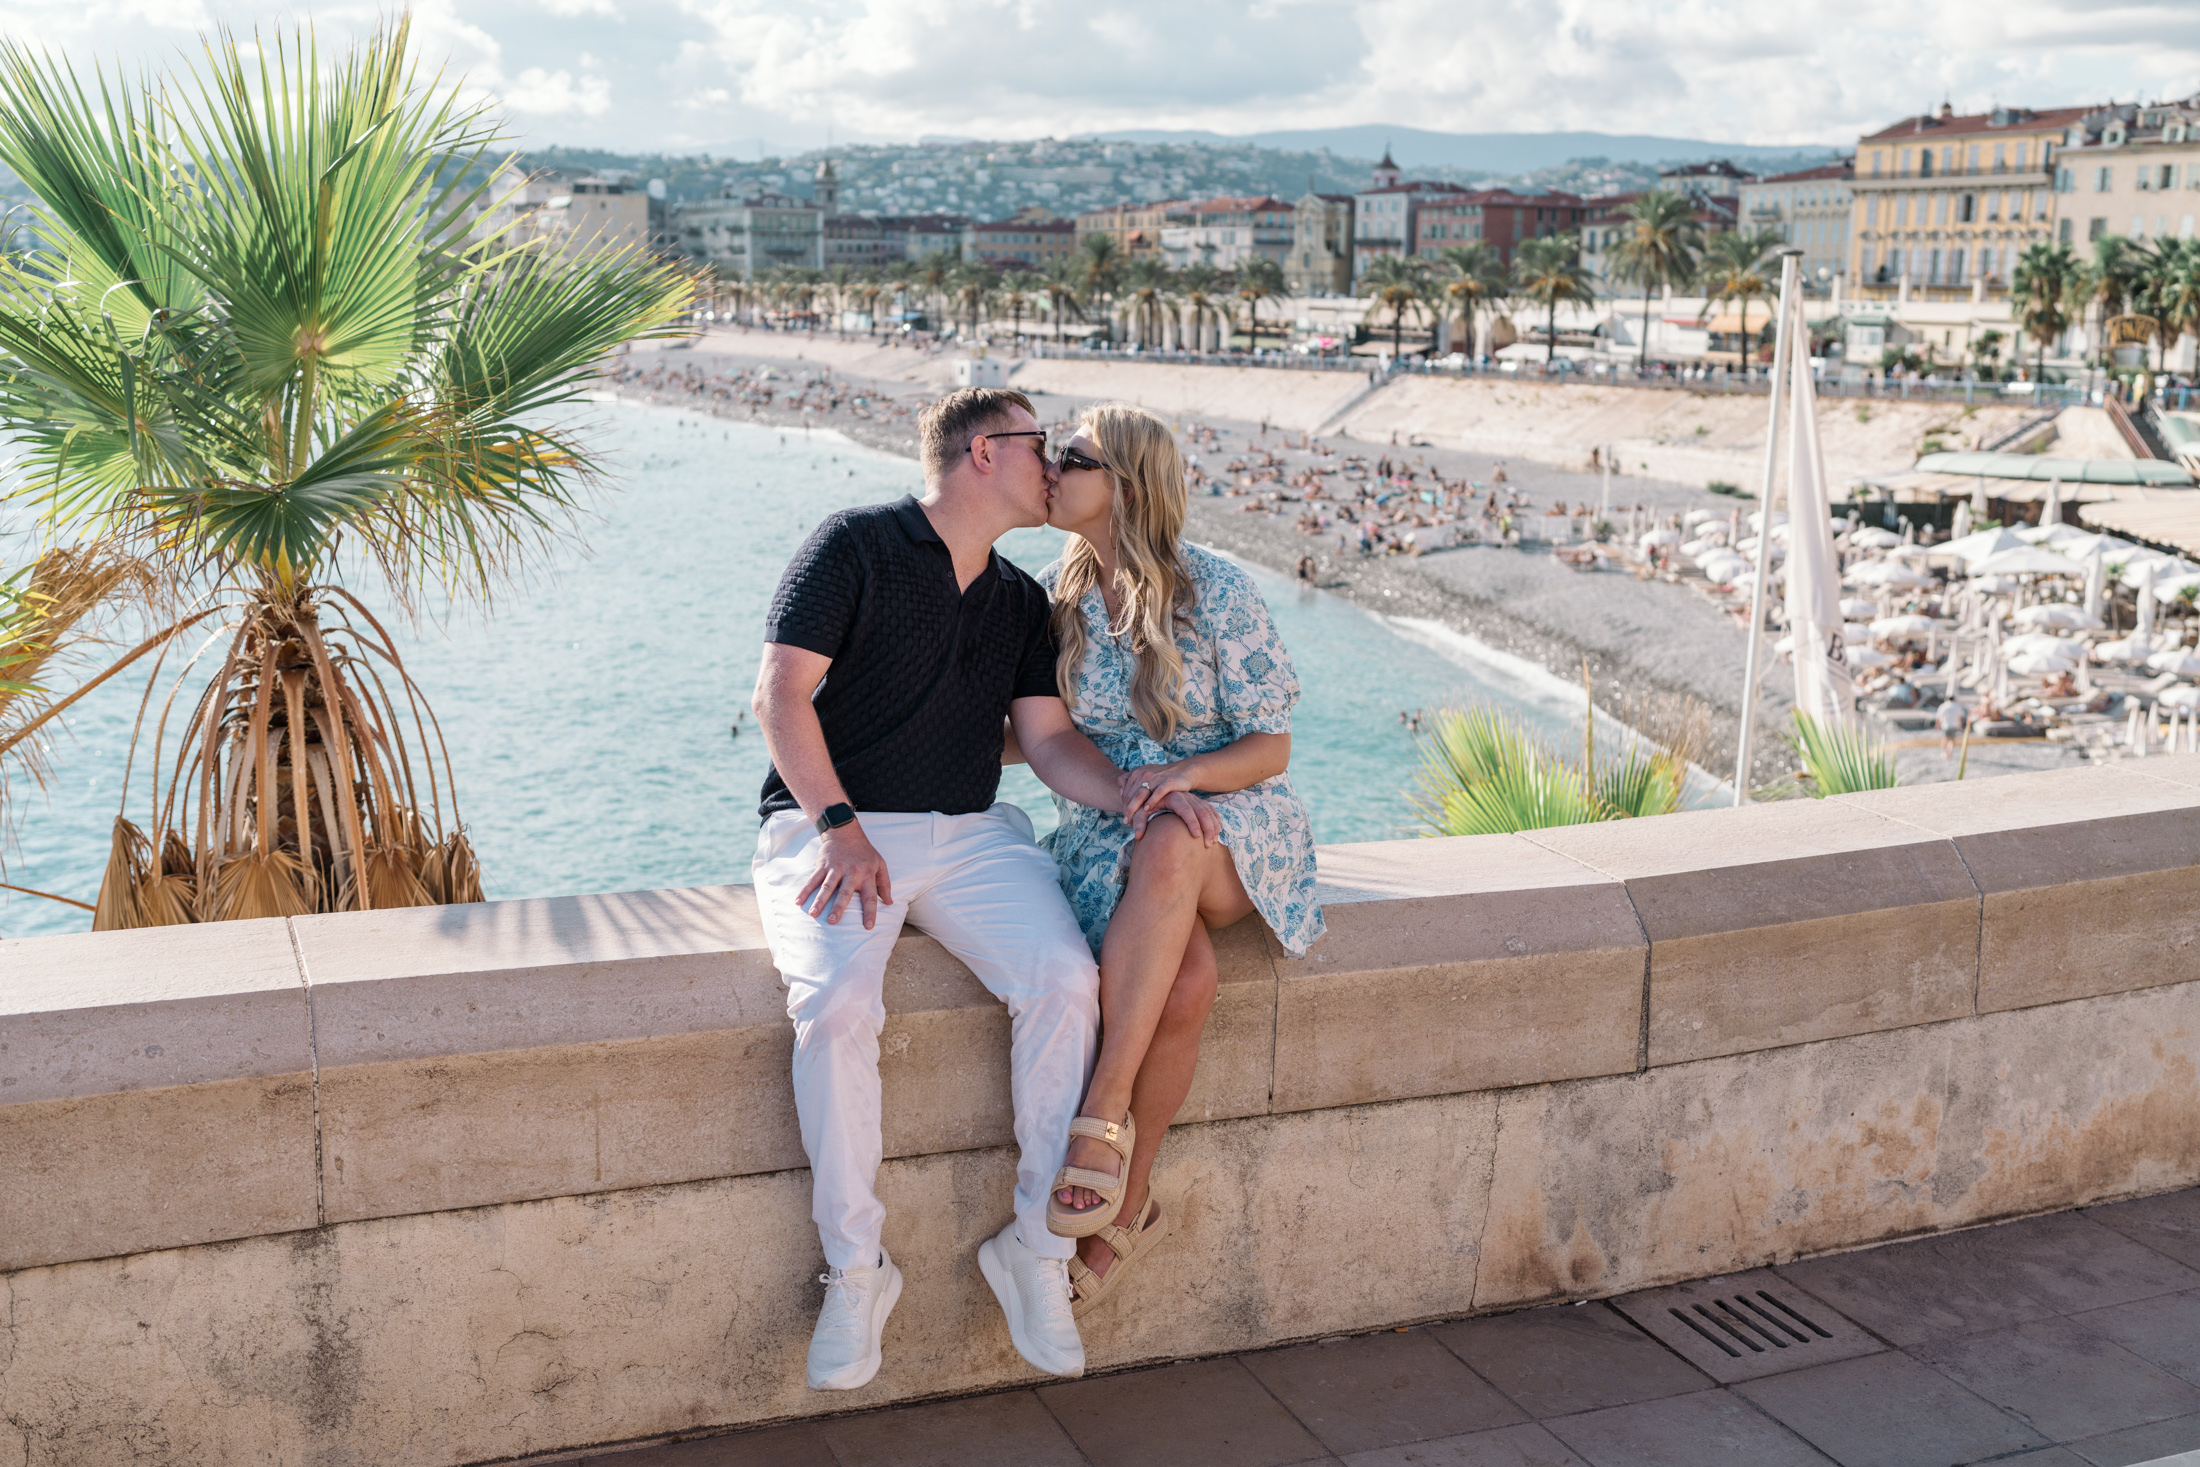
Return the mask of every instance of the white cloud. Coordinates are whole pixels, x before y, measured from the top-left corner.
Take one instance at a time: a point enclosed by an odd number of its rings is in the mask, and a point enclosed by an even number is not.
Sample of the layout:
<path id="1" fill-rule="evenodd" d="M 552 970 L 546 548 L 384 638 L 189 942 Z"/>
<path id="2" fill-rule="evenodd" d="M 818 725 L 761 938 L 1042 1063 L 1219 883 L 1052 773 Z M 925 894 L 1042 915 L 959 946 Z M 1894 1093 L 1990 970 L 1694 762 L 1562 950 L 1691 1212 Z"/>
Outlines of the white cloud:
<path id="1" fill-rule="evenodd" d="M 825 136 L 904 138 L 926 133 L 1016 137 L 1138 127 L 1207 128 L 1230 133 L 1376 122 L 1458 131 L 1605 131 L 1772 143 L 1841 141 L 1948 98 L 1965 110 L 2003 102 L 2048 106 L 2200 90 L 2200 5 L 2191 0 L 1842 0 L 1278 0 L 415 0 L 415 35 L 425 58 L 448 63 L 540 140 L 635 148 L 816 143 Z M 327 0 L 309 12 L 220 0 L 0 0 L 0 29 L 69 55 L 171 67 L 195 51 L 194 34 L 212 24 L 279 26 L 310 15 L 325 44 L 371 27 L 388 10 L 382 0 Z"/>
<path id="2" fill-rule="evenodd" d="M 609 110 L 611 92 L 609 82 L 600 77 L 585 75 L 578 77 L 563 69 L 551 72 L 539 67 L 529 67 L 498 89 L 505 106 L 515 112 L 536 116 L 564 116 L 599 117 Z"/>

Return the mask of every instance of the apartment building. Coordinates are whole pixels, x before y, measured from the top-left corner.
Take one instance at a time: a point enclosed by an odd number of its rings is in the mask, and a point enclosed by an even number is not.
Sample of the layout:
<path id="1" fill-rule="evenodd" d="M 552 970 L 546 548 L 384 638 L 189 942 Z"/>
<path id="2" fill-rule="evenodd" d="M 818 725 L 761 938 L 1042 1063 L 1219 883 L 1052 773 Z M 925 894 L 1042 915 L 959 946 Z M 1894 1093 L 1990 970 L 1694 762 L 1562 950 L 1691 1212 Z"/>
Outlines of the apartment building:
<path id="1" fill-rule="evenodd" d="M 1282 264 L 1294 243 L 1293 205 L 1266 195 L 1216 198 L 1182 205 L 1172 210 L 1161 232 L 1160 253 L 1175 269 L 1196 262 L 1230 271 L 1255 258 Z"/>
<path id="2" fill-rule="evenodd" d="M 1599 196 L 1583 201 L 1580 230 L 1583 264 L 1608 290 L 1628 289 L 1632 283 L 1619 280 L 1613 251 L 1633 226 L 1625 210 L 1644 195 L 1644 191 L 1631 191 Z M 1739 198 L 1679 187 L 1673 182 L 1661 180 L 1661 188 L 1677 189 L 1691 199 L 1693 220 L 1704 237 L 1732 230 L 1739 214 Z"/>
<path id="3" fill-rule="evenodd" d="M 1347 194 L 1322 194 L 1311 190 L 1294 203 L 1291 246 L 1284 262 L 1288 290 L 1300 297 L 1344 296 L 1351 293 L 1355 207 L 1355 197 Z"/>
<path id="4" fill-rule="evenodd" d="M 2193 237 L 2200 210 L 2200 95 L 2180 101 L 2104 108 L 2069 128 L 2055 162 L 2055 238 L 2082 251 L 2089 241 L 2116 234 L 2137 241 Z"/>
<path id="5" fill-rule="evenodd" d="M 1112 237 L 1125 259 L 1159 254 L 1162 230 L 1167 226 L 1169 213 L 1184 207 L 1181 201 L 1124 204 L 1080 214 L 1075 221 L 1075 233 L 1079 246 L 1089 235 L 1102 234 Z"/>
<path id="6" fill-rule="evenodd" d="M 676 205 L 668 230 L 682 253 L 709 263 L 723 275 L 750 280 L 762 272 L 785 266 L 824 268 L 824 213 L 814 201 L 769 193 L 737 199 L 729 194 Z"/>
<path id="7" fill-rule="evenodd" d="M 1580 233 L 1591 211 L 1588 202 L 1570 193 L 1521 194 L 1505 189 L 1470 191 L 1423 198 L 1414 212 L 1413 254 L 1439 256 L 1445 248 L 1478 240 L 1490 244 L 1508 266 L 1519 243 L 1527 239 Z"/>
<path id="8" fill-rule="evenodd" d="M 1738 186 L 1739 217 L 1743 228 L 1777 230 L 1783 240 L 1802 248 L 1801 273 L 1807 286 L 1825 290 L 1848 269 L 1850 219 L 1853 202 L 1854 159 L 1812 168 L 1746 180 Z"/>
<path id="9" fill-rule="evenodd" d="M 1026 218 L 970 225 L 964 235 L 964 257 L 1016 268 L 1041 269 L 1055 261 L 1069 258 L 1076 250 L 1076 224 L 1068 220 Z"/>
<path id="10" fill-rule="evenodd" d="M 2040 110 L 2012 107 L 1959 116 L 1945 103 L 1937 113 L 1915 116 L 1859 139 L 1854 165 L 1848 275 L 1862 297 L 1952 299 L 1966 293 L 1980 297 L 2005 291 L 2015 262 L 2027 244 L 2049 238 L 2055 197 L 2051 191 L 2056 151 L 2091 109 L 2072 107 Z"/>

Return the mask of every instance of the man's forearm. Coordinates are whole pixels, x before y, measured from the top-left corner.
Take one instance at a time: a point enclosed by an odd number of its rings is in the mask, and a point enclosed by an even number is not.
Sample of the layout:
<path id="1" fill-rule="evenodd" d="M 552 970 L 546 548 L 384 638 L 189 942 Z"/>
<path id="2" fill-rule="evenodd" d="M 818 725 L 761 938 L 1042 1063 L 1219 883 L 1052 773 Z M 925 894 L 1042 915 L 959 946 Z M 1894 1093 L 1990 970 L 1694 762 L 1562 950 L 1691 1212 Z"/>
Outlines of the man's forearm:
<path id="1" fill-rule="evenodd" d="M 808 698 L 779 695 L 758 700 L 757 714 L 775 770 L 808 817 L 813 821 L 830 805 L 847 802 L 845 792 L 835 770 L 815 707 Z"/>
<path id="2" fill-rule="evenodd" d="M 1050 790 L 1080 804 L 1109 813 L 1123 813 L 1118 769 L 1086 736 L 1072 728 L 1063 730 L 1023 751 L 1032 770 Z"/>

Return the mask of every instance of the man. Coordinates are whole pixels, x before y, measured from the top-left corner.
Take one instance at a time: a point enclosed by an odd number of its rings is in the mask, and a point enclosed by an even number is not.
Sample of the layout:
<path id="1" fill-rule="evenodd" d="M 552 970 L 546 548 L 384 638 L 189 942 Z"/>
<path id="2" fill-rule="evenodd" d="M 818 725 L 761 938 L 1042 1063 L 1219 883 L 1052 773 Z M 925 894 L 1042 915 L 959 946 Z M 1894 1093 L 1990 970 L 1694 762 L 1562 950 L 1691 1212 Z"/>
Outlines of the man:
<path id="1" fill-rule="evenodd" d="M 1940 705 L 1935 719 L 1941 736 L 1941 757 L 1945 760 L 1955 755 L 1959 738 L 1965 730 L 1967 720 L 1966 709 L 1960 701 L 1950 697 Z"/>
<path id="2" fill-rule="evenodd" d="M 995 802 L 1007 723 L 1036 774 L 1073 801 L 1120 813 L 1118 771 L 1073 725 L 1058 692 L 1045 589 L 990 548 L 1006 530 L 1043 524 L 1057 474 L 1026 396 L 997 389 L 962 389 L 927 407 L 918 419 L 926 495 L 828 516 L 789 563 L 770 610 L 755 706 L 771 755 L 752 879 L 795 1029 L 794 1086 L 826 1266 L 826 1296 L 809 1350 L 807 1378 L 812 1389 L 857 1389 L 878 1372 L 884 1323 L 901 1291 L 901 1276 L 880 1243 L 885 1212 L 873 1189 L 883 1147 L 878 1053 L 884 969 L 905 919 L 942 942 L 1010 1007 L 1011 1082 L 1019 1156 L 1013 1220 L 978 1251 L 1019 1353 L 1040 1370 L 1074 1377 L 1084 1369 L 1066 1272 L 1075 1244 L 1046 1230 L 1045 1207 L 1095 1055 L 1098 974 L 1089 949 L 1021 810 Z M 1218 824 L 1205 803 L 1184 797 L 1176 813 L 1203 833 Z"/>

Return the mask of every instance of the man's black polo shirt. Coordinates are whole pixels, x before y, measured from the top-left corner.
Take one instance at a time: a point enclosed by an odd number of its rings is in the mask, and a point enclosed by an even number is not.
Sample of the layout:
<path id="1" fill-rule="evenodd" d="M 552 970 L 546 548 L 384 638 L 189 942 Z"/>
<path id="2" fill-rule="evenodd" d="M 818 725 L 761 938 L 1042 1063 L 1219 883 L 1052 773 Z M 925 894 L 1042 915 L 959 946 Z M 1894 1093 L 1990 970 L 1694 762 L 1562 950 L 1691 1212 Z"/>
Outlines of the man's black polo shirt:
<path id="1" fill-rule="evenodd" d="M 765 641 L 796 646 L 833 659 L 813 702 L 847 799 L 858 811 L 972 813 L 989 808 L 998 790 L 1004 721 L 1011 699 L 1058 694 L 1046 591 L 998 552 L 966 591 L 958 591 L 951 553 L 913 496 L 895 503 L 840 511 L 821 523 L 794 556 L 775 593 L 765 629 Z M 763 815 L 800 808 L 774 767 L 766 773 L 760 810 Z"/>

